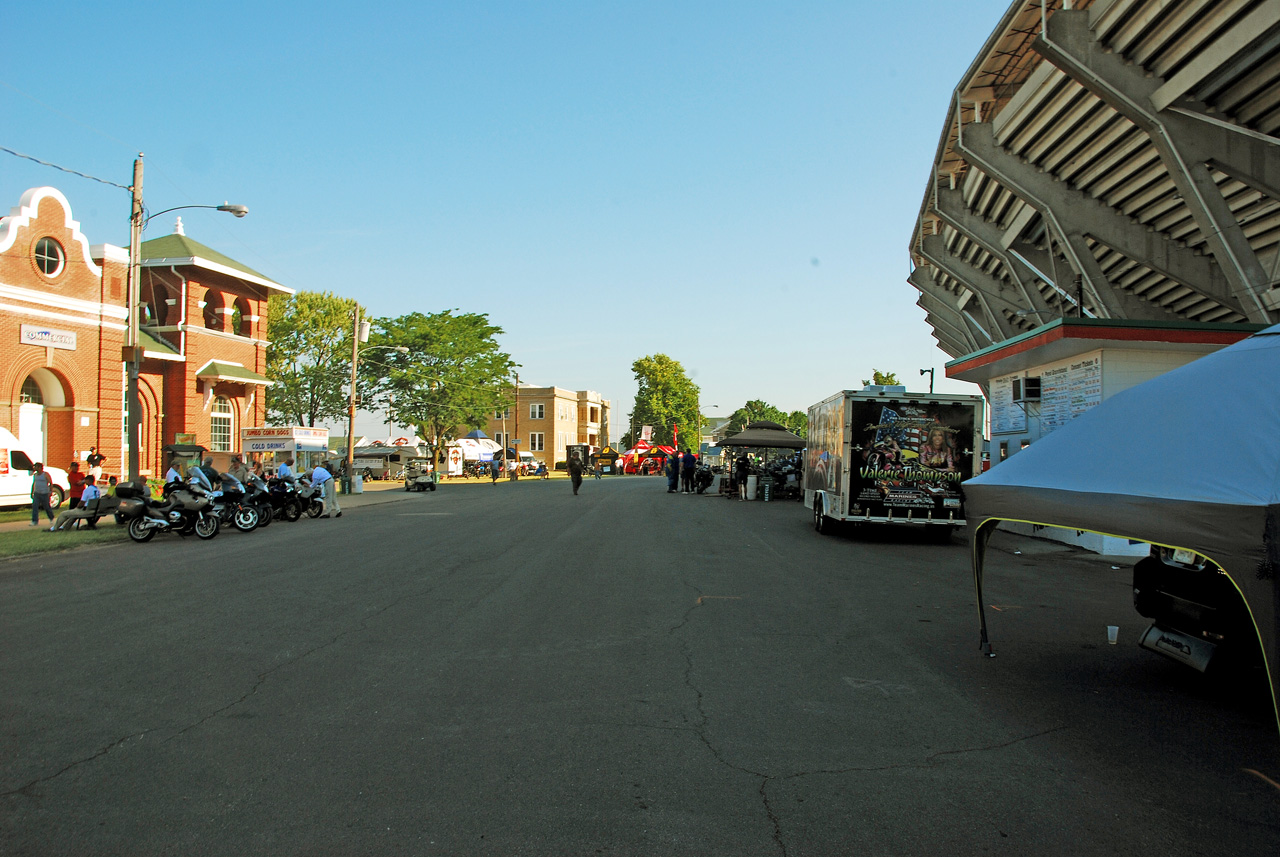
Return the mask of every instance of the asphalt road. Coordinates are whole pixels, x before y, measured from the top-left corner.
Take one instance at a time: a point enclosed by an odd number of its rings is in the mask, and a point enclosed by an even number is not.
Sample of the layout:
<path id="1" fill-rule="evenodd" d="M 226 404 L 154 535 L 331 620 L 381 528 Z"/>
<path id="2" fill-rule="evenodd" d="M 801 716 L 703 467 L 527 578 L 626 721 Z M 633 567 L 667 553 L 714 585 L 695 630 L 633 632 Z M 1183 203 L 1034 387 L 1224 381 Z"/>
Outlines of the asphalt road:
<path id="1" fill-rule="evenodd" d="M 176 538 L 0 563 L 0 854 L 155 855 L 970 855 L 1268 855 L 1280 852 L 1280 786 L 1280 737 L 1256 683 L 1213 684 L 1133 645 L 1143 624 L 1130 605 L 1129 571 L 1087 555 L 997 534 L 986 585 L 996 659 L 980 658 L 967 551 L 898 534 L 818 537 L 801 505 L 666 494 L 659 478 L 588 480 L 576 498 L 565 481 L 460 486 L 348 511 L 341 519 L 279 523 L 254 534 L 225 533 L 208 543 Z M 1121 645 L 1106 645 L 1105 625 L 1121 625 Z"/>

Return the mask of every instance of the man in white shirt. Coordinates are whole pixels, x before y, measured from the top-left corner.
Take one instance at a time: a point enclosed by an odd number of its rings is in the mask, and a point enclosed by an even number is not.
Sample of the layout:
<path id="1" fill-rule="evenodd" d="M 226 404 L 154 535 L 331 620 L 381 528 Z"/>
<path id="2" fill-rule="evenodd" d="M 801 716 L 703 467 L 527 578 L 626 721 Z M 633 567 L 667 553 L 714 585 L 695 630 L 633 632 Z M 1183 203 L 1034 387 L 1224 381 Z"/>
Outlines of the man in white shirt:
<path id="1" fill-rule="evenodd" d="M 332 512 L 334 517 L 341 517 L 342 513 L 336 498 L 336 486 L 332 476 L 324 462 L 316 466 L 312 473 L 312 485 L 321 487 L 324 504 L 324 512 L 321 517 L 329 518 Z"/>

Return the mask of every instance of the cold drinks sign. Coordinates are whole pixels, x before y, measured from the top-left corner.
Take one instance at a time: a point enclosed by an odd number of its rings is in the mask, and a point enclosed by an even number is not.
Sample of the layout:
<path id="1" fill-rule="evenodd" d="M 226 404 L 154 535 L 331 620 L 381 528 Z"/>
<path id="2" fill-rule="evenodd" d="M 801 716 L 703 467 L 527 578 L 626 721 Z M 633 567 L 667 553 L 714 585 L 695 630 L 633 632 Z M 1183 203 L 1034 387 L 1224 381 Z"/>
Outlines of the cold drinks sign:
<path id="1" fill-rule="evenodd" d="M 281 428 L 260 427 L 242 429 L 242 448 L 245 453 L 304 452 L 326 452 L 328 444 L 328 430 L 300 427 L 285 427 Z"/>

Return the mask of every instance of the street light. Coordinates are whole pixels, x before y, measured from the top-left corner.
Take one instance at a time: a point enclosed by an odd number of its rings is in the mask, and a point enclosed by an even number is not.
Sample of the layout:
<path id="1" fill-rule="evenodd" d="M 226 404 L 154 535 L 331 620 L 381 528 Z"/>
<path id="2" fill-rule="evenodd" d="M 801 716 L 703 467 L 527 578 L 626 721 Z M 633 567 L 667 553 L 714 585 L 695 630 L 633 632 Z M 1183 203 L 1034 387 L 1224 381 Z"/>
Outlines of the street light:
<path id="1" fill-rule="evenodd" d="M 932 367 L 928 369 L 920 369 L 919 371 L 921 376 L 928 374 L 930 378 L 929 392 L 932 396 L 934 388 L 934 375 L 935 371 Z"/>
<path id="2" fill-rule="evenodd" d="M 205 208 L 228 212 L 241 219 L 249 212 L 246 206 L 225 203 L 217 206 L 197 205 L 180 206 L 160 211 L 150 217 L 144 216 L 143 197 L 143 153 L 134 160 L 133 182 L 129 189 L 131 194 L 130 240 L 128 274 L 128 331 L 122 358 L 128 367 L 126 393 L 128 446 L 128 474 L 130 482 L 140 479 L 140 443 L 141 409 L 138 393 L 138 382 L 143 351 L 140 342 L 139 327 L 141 235 L 146 225 L 153 217 L 173 211 L 190 208 Z"/>
<path id="3" fill-rule="evenodd" d="M 360 309 L 358 304 L 354 312 L 353 343 L 348 413 L 349 418 L 346 455 L 346 464 L 343 478 L 344 490 L 350 494 L 354 463 L 354 424 L 356 407 L 357 372 L 359 356 L 369 350 L 388 349 L 404 354 L 410 353 L 406 346 L 377 345 L 362 349 L 359 348 L 359 343 L 368 340 L 369 323 L 360 321 Z"/>

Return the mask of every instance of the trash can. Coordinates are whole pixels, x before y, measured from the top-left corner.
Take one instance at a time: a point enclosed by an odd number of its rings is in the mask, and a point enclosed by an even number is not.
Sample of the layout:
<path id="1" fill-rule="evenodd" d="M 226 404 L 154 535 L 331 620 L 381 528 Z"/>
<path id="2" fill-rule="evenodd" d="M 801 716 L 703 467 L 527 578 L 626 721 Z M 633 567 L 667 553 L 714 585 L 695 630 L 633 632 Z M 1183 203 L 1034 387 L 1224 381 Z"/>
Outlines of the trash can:
<path id="1" fill-rule="evenodd" d="M 363 476 L 359 473 L 351 475 L 351 483 L 350 494 L 363 494 Z"/>
<path id="2" fill-rule="evenodd" d="M 759 477 L 755 475 L 748 475 L 746 481 L 746 500 L 756 500 L 757 496 L 758 485 Z"/>
<path id="3" fill-rule="evenodd" d="M 762 492 L 762 500 L 768 503 L 771 499 L 773 484 L 773 477 L 767 476 L 762 478 L 761 482 Z"/>

